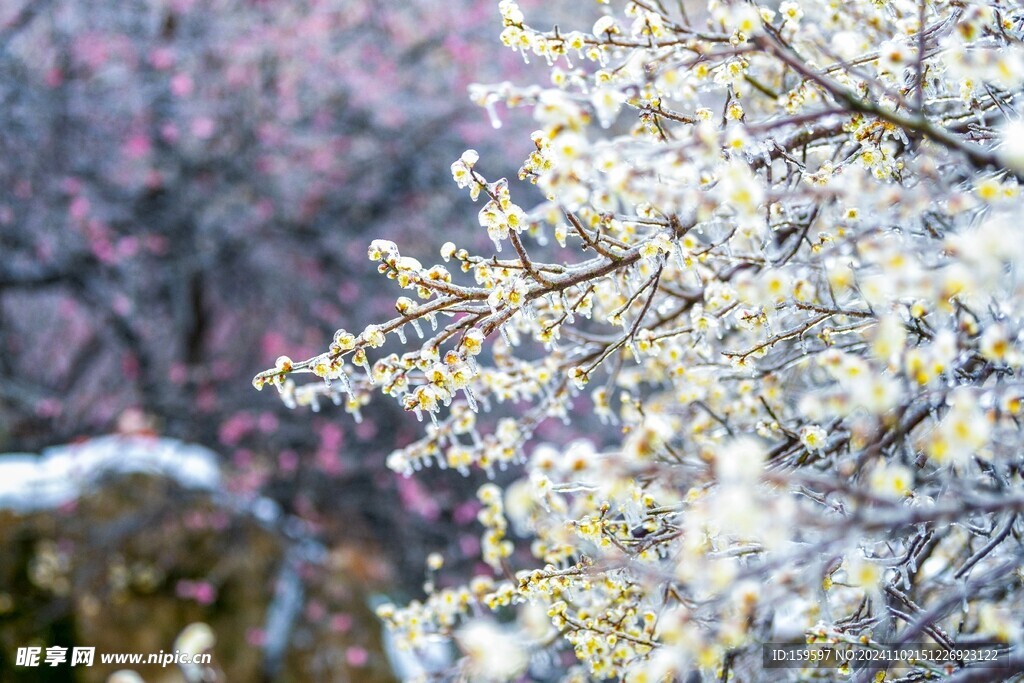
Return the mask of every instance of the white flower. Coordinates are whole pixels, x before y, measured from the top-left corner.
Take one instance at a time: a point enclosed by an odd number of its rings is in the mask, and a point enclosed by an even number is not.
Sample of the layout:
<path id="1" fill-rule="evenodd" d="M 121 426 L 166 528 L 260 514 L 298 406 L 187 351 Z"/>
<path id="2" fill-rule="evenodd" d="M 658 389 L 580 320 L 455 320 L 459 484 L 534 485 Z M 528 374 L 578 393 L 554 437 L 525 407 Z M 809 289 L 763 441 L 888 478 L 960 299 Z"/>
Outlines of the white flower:
<path id="1" fill-rule="evenodd" d="M 451 258 L 455 253 L 457 249 L 456 245 L 452 242 L 448 241 L 441 247 L 440 254 L 445 262 L 449 262 Z"/>
<path id="2" fill-rule="evenodd" d="M 384 345 L 386 341 L 384 332 L 376 325 L 368 325 L 360 336 L 368 345 L 374 348 L 378 348 Z"/>
<path id="3" fill-rule="evenodd" d="M 596 36 L 601 36 L 607 33 L 620 33 L 613 16 L 608 15 L 604 15 L 597 20 L 593 26 L 592 33 Z"/>
<path id="4" fill-rule="evenodd" d="M 741 437 L 730 442 L 718 451 L 715 461 L 715 469 L 717 477 L 720 481 L 730 483 L 750 483 L 758 480 L 761 476 L 765 461 L 765 451 L 763 445 L 754 438 L 746 437 Z"/>
<path id="5" fill-rule="evenodd" d="M 1006 363 L 1014 350 L 1004 326 L 996 324 L 990 326 L 985 330 L 979 343 L 979 349 L 982 355 L 987 359 L 997 363 Z"/>
<path id="6" fill-rule="evenodd" d="M 523 23 L 524 19 L 524 15 L 514 0 L 502 0 L 499 3 L 499 10 L 506 25 L 514 24 L 519 25 Z"/>
<path id="7" fill-rule="evenodd" d="M 857 553 L 851 558 L 846 560 L 846 582 L 851 585 L 873 591 L 877 589 L 884 576 L 884 571 L 878 563 L 867 560 L 861 553 Z"/>
<path id="8" fill-rule="evenodd" d="M 619 90 L 609 87 L 602 87 L 595 90 L 591 97 L 591 102 L 597 115 L 598 120 L 603 127 L 607 128 L 613 123 L 626 98 Z"/>
<path id="9" fill-rule="evenodd" d="M 191 655 L 199 654 L 210 650 L 216 644 L 216 638 L 211 627 L 204 623 L 198 622 L 188 625 L 182 630 L 175 641 L 174 645 L 175 649 L 180 650 Z"/>
<path id="10" fill-rule="evenodd" d="M 456 632 L 455 639 L 460 649 L 467 656 L 467 671 L 471 680 L 477 681 L 500 682 L 507 681 L 521 674 L 528 664 L 527 654 L 522 645 L 520 637 L 511 633 L 493 621 L 483 618 L 472 620 Z"/>
<path id="11" fill-rule="evenodd" d="M 818 451 L 823 449 L 827 444 L 827 434 L 825 430 L 819 426 L 815 425 L 806 425 L 800 429 L 800 442 L 810 451 Z"/>
<path id="12" fill-rule="evenodd" d="M 779 5 L 779 14 L 783 17 L 784 21 L 796 23 L 805 15 L 799 3 L 792 0 L 787 0 Z"/>
<path id="13" fill-rule="evenodd" d="M 940 464 L 951 462 L 955 464 L 963 464 L 987 444 L 991 429 L 991 424 L 978 404 L 976 394 L 966 387 L 960 387 L 952 391 L 948 400 L 951 407 L 931 436 L 927 446 L 927 451 L 930 457 Z"/>
<path id="14" fill-rule="evenodd" d="M 375 239 L 371 243 L 368 249 L 368 258 L 373 261 L 378 261 L 387 258 L 398 258 L 399 252 L 396 244 L 390 240 Z"/>
<path id="15" fill-rule="evenodd" d="M 891 40 L 882 43 L 879 47 L 879 67 L 881 71 L 892 74 L 899 77 L 914 59 L 914 52 L 904 43 Z"/>
<path id="16" fill-rule="evenodd" d="M 883 463 L 878 465 L 872 470 L 869 481 L 872 490 L 880 496 L 898 498 L 907 496 L 913 490 L 914 478 L 913 472 L 908 468 L 899 464 Z"/>
<path id="17" fill-rule="evenodd" d="M 1009 168 L 1019 173 L 1024 173 L 1024 120 L 1015 120 L 1005 124 L 1000 133 L 1000 143 L 997 152 L 1001 161 Z"/>

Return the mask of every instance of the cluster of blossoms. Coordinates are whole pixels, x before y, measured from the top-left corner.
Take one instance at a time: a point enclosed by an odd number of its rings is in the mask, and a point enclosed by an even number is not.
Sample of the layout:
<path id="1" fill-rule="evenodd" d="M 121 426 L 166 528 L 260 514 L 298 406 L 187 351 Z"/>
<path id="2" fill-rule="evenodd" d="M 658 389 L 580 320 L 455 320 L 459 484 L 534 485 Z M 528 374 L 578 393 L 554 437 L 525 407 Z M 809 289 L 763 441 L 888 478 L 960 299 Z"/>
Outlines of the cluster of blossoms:
<path id="1" fill-rule="evenodd" d="M 443 245 L 443 264 L 426 268 L 381 240 L 369 248 L 381 271 L 417 297 L 397 300 L 398 317 L 354 336 L 341 333 L 326 355 L 259 374 L 298 403 L 363 395 L 372 383 L 431 421 L 423 438 L 390 456 L 388 465 L 406 476 L 425 466 L 494 470 L 525 465 L 503 495 L 493 483 L 481 489 L 484 558 L 497 574 L 381 615 L 410 649 L 440 636 L 464 645 L 463 673 L 485 671 L 479 679 L 594 680 L 833 680 L 836 670 L 760 670 L 765 642 L 904 643 L 927 641 L 950 647 L 980 640 L 1005 641 L 1018 671 L 1024 609 L 1024 488 L 1021 453 L 1024 241 L 1013 218 L 1024 173 L 1024 10 L 1010 2 L 880 0 L 692 3 L 609 2 L 591 31 L 534 30 L 512 0 L 501 0 L 504 44 L 550 63 L 551 87 L 479 86 L 471 94 L 484 105 L 532 106 L 539 128 L 519 178 L 538 186 L 546 200 L 527 211 L 512 202 L 506 180 L 487 181 L 472 150 L 451 166 L 455 182 L 485 203 L 479 221 L 506 259 Z M 592 414 L 609 428 L 590 440 L 530 447 L 531 436 L 546 419 L 589 425 Z M 897 673 L 868 668 L 843 673 L 858 681 L 971 675 L 962 662 L 943 667 L 916 662 Z M 366 356 L 410 324 L 421 337 L 419 349 L 370 361 Z M 294 386 L 291 375 L 302 370 L 342 381 Z M 512 567 L 520 542 L 536 566 Z M 366 368 L 365 378 L 350 379 L 346 359 Z M 484 622 L 490 612 L 513 622 Z M 495 647 L 477 647 L 484 632 Z"/>

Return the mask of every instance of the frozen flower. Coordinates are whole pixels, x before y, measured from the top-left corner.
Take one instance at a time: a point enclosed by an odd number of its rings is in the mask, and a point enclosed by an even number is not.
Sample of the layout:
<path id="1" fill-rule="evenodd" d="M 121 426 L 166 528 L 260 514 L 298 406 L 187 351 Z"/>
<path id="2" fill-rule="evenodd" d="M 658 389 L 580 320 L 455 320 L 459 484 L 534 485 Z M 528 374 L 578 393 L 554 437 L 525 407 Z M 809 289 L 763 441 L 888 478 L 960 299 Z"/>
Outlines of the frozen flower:
<path id="1" fill-rule="evenodd" d="M 891 463 L 883 463 L 876 466 L 872 471 L 870 477 L 870 486 L 875 493 L 881 496 L 898 498 L 908 496 L 913 489 L 914 479 L 913 472 L 907 467 Z"/>
<path id="2" fill-rule="evenodd" d="M 821 451 L 827 444 L 827 434 L 825 430 L 819 426 L 815 425 L 806 425 L 800 429 L 800 442 L 810 451 Z"/>
<path id="3" fill-rule="evenodd" d="M 370 347 L 377 348 L 383 346 L 386 340 L 384 332 L 376 325 L 368 325 L 360 336 Z"/>
<path id="4" fill-rule="evenodd" d="M 605 34 L 618 33 L 619 31 L 614 18 L 610 15 L 604 15 L 595 22 L 592 29 L 592 33 L 597 36 Z"/>
<path id="5" fill-rule="evenodd" d="M 1024 121 L 1014 120 L 1004 125 L 1000 133 L 1000 145 L 998 149 L 998 154 L 1003 163 L 1018 173 L 1024 174 Z"/>
<path id="6" fill-rule="evenodd" d="M 720 481 L 732 483 L 742 482 L 747 483 L 757 481 L 761 475 L 765 460 L 765 452 L 761 443 L 752 438 L 747 437 L 735 439 L 721 449 L 716 458 L 716 473 Z"/>
<path id="7" fill-rule="evenodd" d="M 902 42 L 889 40 L 882 43 L 879 47 L 879 67 L 881 71 L 898 76 L 902 74 L 903 70 L 908 67 L 914 58 L 914 53 L 907 45 Z"/>
<path id="8" fill-rule="evenodd" d="M 800 21 L 804 17 L 804 13 L 799 3 L 792 0 L 786 0 L 779 5 L 779 15 L 787 22 L 791 22 L 795 23 Z"/>
<path id="9" fill-rule="evenodd" d="M 1004 326 L 995 324 L 987 328 L 982 335 L 979 345 L 979 349 L 982 355 L 987 359 L 997 363 L 1007 363 L 1012 357 L 1017 355 Z"/>
<path id="10" fill-rule="evenodd" d="M 467 671 L 471 679 L 477 681 L 500 682 L 509 681 L 524 671 L 528 662 L 527 654 L 522 645 L 520 637 L 506 630 L 491 620 L 477 619 L 470 622 L 457 631 L 455 638 L 460 649 L 467 657 Z"/>
<path id="11" fill-rule="evenodd" d="M 927 446 L 927 451 L 930 457 L 940 464 L 950 463 L 963 464 L 972 456 L 977 454 L 987 444 L 992 426 L 978 404 L 975 394 L 967 388 L 959 388 L 952 392 L 948 400 L 950 408 L 930 437 Z"/>
<path id="12" fill-rule="evenodd" d="M 368 249 L 368 256 L 370 260 L 377 261 L 387 258 L 398 258 L 398 249 L 394 242 L 387 240 L 374 239 L 371 243 Z"/>

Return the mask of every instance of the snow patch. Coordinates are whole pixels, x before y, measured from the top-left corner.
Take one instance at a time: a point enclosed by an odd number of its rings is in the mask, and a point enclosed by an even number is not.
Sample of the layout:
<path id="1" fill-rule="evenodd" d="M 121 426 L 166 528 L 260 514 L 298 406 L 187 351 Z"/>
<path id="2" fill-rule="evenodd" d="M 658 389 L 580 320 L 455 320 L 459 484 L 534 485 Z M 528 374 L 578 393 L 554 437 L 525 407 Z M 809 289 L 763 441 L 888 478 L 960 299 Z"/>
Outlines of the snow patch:
<path id="1" fill-rule="evenodd" d="M 203 447 L 165 438 L 114 435 L 95 438 L 80 443 L 56 446 L 45 450 L 39 455 L 20 453 L 0 454 L 0 509 L 8 509 L 22 514 L 55 508 L 70 503 L 90 491 L 102 480 L 112 475 L 143 473 L 167 478 L 187 489 L 217 491 L 222 487 L 222 479 L 215 453 Z"/>

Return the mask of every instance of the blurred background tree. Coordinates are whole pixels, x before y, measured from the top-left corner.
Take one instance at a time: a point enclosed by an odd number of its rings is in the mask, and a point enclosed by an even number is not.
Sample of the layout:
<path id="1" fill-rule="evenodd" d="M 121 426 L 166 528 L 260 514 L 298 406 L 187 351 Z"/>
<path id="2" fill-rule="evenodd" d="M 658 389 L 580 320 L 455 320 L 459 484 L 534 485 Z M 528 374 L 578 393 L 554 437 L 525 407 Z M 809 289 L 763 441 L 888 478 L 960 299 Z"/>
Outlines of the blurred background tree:
<path id="1" fill-rule="evenodd" d="M 358 591 L 411 588 L 423 575 L 423 557 L 474 518 L 444 486 L 462 486 L 450 477 L 427 497 L 424 482 L 399 482 L 383 468 L 383 454 L 414 437 L 415 427 L 385 404 L 358 425 L 309 415 L 286 419 L 276 399 L 252 394 L 248 378 L 280 353 L 312 352 L 339 326 L 357 327 L 391 308 L 394 296 L 358 284 L 376 272 L 364 257 L 368 236 L 385 234 L 408 245 L 422 231 L 474 231 L 450 183 L 449 164 L 467 145 L 482 146 L 498 173 L 512 175 L 531 144 L 522 134 L 523 149 L 488 149 L 483 139 L 492 122 L 464 95 L 471 80 L 502 80 L 524 67 L 516 55 L 492 50 L 502 23 L 490 1 L 380 3 L 370 0 L 85 0 L 76 3 L 1 0 L 0 14 L 0 451 L 32 451 L 103 434 L 160 435 L 208 446 L 224 456 L 225 486 L 234 496 L 268 497 L 327 549 L 330 560 L 302 576 L 308 585 L 338 569 Z M 208 619 L 236 650 L 217 654 L 230 679 L 253 680 L 265 615 L 284 561 L 278 533 L 239 534 L 249 523 L 233 512 L 200 511 L 211 501 L 185 499 L 174 486 L 147 480 L 136 485 L 106 484 L 66 510 L 1 514 L 0 532 L 7 554 L 0 578 L 0 679 L 9 680 L 12 649 L 36 638 L 83 642 L 120 623 L 126 652 L 134 645 L 169 648 L 166 638 L 191 620 Z M 312 629 L 306 650 L 353 617 L 322 596 L 308 597 L 300 621 Z M 158 569 L 152 606 L 129 606 L 139 592 L 109 591 L 125 565 Z M 71 576 L 65 591 L 39 581 L 31 568 L 54 559 Z M 302 680 L 314 680 L 311 659 L 286 669 Z M 204 541 L 180 531 L 190 518 Z M 373 637 L 357 647 L 379 648 Z M 230 586 L 244 586 L 244 601 Z"/>

